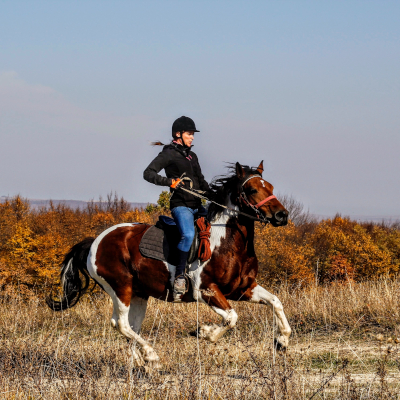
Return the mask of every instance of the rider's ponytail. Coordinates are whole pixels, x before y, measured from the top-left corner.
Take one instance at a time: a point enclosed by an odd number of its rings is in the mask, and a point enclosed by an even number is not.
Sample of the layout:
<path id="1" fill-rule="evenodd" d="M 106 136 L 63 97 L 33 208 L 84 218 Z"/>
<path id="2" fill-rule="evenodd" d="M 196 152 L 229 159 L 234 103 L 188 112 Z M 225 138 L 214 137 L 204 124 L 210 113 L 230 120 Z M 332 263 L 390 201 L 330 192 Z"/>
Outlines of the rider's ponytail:
<path id="1" fill-rule="evenodd" d="M 160 141 L 156 141 L 154 142 L 150 142 L 150 145 L 155 146 L 164 146 L 164 144 Z"/>

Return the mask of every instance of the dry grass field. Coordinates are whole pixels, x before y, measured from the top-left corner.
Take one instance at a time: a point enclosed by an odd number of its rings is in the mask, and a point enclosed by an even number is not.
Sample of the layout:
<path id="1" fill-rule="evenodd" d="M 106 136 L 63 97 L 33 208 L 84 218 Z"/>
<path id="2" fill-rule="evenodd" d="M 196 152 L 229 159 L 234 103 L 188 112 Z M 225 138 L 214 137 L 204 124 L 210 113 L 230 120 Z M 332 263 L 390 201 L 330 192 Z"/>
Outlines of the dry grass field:
<path id="1" fill-rule="evenodd" d="M 0 299 L 0 399 L 286 399 L 400 399 L 400 311 L 400 281 L 380 280 L 375 282 L 357 283 L 300 289 L 284 287 L 270 288 L 280 297 L 293 330 L 290 347 L 286 353 L 275 353 L 273 347 L 273 326 L 272 313 L 264 306 L 241 303 L 232 303 L 240 316 L 237 326 L 215 345 L 190 335 L 200 323 L 220 322 L 213 312 L 201 304 L 177 305 L 151 300 L 141 334 L 153 344 L 163 363 L 161 370 L 153 371 L 133 368 L 128 342 L 110 326 L 111 306 L 109 299 L 101 294 L 87 296 L 74 308 L 61 313 L 56 313 L 47 308 L 40 296 L 25 300 L 17 294 Z"/>

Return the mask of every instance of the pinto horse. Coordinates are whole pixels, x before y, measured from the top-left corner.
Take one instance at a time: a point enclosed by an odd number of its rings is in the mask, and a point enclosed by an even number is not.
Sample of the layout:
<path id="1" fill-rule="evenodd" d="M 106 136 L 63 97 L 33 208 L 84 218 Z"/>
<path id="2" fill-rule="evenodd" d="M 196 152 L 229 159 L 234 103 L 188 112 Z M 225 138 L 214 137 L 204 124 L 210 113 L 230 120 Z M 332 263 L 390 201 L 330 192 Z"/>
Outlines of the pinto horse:
<path id="1" fill-rule="evenodd" d="M 215 343 L 226 331 L 233 328 L 237 322 L 238 316 L 227 300 L 242 301 L 265 304 L 272 307 L 277 323 L 275 344 L 279 350 L 287 347 L 291 330 L 279 299 L 256 283 L 258 264 L 254 248 L 254 218 L 249 218 L 234 211 L 249 213 L 271 223 L 275 227 L 286 225 L 288 220 L 288 212 L 272 193 L 274 187 L 262 178 L 263 162 L 255 169 L 236 163 L 230 175 L 214 180 L 212 186 L 216 191 L 215 202 L 228 208 L 223 208 L 215 204 L 209 205 L 208 218 L 211 224 L 210 246 L 212 254 L 210 260 L 202 262 L 197 260 L 190 265 L 187 273 L 189 288 L 187 292 L 182 298 L 183 303 L 197 301 L 209 305 L 222 319 L 222 325 L 201 326 L 198 335 Z M 176 267 L 166 262 L 144 257 L 140 254 L 139 245 L 142 237 L 150 225 L 131 223 L 122 223 L 106 230 L 96 238 L 88 238 L 75 245 L 66 256 L 62 266 L 61 279 L 63 290 L 61 301 L 57 301 L 49 297 L 47 303 L 51 308 L 57 311 L 71 307 L 76 304 L 89 285 L 89 275 L 109 294 L 113 302 L 112 326 L 119 330 L 124 336 L 137 342 L 139 349 L 133 349 L 133 355 L 138 366 L 146 364 L 151 367 L 160 367 L 159 357 L 149 343 L 140 336 L 140 329 L 145 316 L 147 303 L 150 296 L 163 301 L 173 301 L 172 290 Z M 79 272 L 85 277 L 81 280 Z"/>

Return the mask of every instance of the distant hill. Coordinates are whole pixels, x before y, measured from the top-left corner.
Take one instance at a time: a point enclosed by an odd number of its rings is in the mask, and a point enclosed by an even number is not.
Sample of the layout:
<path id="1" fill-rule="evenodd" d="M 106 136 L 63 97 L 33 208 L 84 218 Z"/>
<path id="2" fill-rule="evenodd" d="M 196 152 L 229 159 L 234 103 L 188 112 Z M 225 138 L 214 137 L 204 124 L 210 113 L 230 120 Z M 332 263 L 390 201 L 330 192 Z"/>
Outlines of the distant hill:
<path id="1" fill-rule="evenodd" d="M 386 223 L 394 223 L 400 221 L 400 215 L 383 216 L 379 216 L 375 215 L 376 216 L 360 215 L 353 215 L 339 214 L 343 217 L 347 217 L 354 221 L 361 222 L 369 222 L 378 223 L 378 224 L 383 222 Z M 334 216 L 325 215 L 317 214 L 311 214 L 319 220 L 330 219 L 332 219 Z"/>
<path id="2" fill-rule="evenodd" d="M 73 209 L 77 209 L 78 208 L 82 209 L 86 208 L 86 207 L 89 202 L 85 201 L 77 200 L 55 200 L 33 199 L 27 199 L 33 209 L 37 209 L 43 207 L 49 207 L 51 200 L 54 205 L 63 204 Z M 150 203 L 140 203 L 128 202 L 132 208 L 144 208 Z M 0 202 L 1 204 L 12 197 L 2 196 L 0 198 Z M 94 204 L 101 204 L 97 201 L 94 201 Z"/>
<path id="3" fill-rule="evenodd" d="M 85 201 L 77 200 L 55 200 L 33 199 L 27 199 L 33 209 L 37 209 L 41 207 L 47 207 L 50 205 L 50 201 L 52 201 L 54 205 L 63 204 L 67 205 L 73 209 L 78 209 L 76 208 L 84 209 L 89 202 Z M 383 216 L 371 215 L 373 216 L 363 215 L 350 215 L 340 214 L 344 217 L 348 217 L 352 220 L 360 222 L 368 222 L 379 223 L 383 222 L 388 223 L 392 223 L 400 221 L 400 215 Z M 149 203 L 142 203 L 128 202 L 132 208 L 145 208 Z M 310 214 L 319 220 L 332 218 L 335 216 L 331 215 Z M 11 199 L 11 197 L 5 196 L 0 196 L 0 203 L 2 203 L 8 199 Z M 95 201 L 94 204 L 98 204 L 101 202 Z"/>

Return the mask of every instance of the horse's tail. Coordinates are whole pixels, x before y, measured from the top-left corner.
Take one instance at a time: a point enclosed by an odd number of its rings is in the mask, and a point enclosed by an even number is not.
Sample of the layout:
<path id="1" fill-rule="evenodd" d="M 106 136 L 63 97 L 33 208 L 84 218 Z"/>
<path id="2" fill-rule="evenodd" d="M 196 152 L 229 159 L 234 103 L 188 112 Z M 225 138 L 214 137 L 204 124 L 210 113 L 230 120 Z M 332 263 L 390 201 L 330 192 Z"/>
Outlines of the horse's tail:
<path id="1" fill-rule="evenodd" d="M 61 285 L 63 291 L 61 301 L 54 300 L 51 295 L 45 300 L 48 306 L 55 311 L 61 311 L 65 309 L 73 307 L 78 302 L 80 298 L 88 289 L 90 281 L 90 277 L 87 268 L 87 259 L 91 246 L 95 239 L 90 237 L 88 237 L 72 247 L 70 251 L 66 255 L 62 264 L 61 275 Z M 83 277 L 83 282 L 82 280 L 79 273 L 81 273 Z"/>

